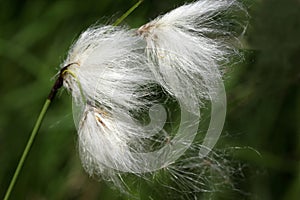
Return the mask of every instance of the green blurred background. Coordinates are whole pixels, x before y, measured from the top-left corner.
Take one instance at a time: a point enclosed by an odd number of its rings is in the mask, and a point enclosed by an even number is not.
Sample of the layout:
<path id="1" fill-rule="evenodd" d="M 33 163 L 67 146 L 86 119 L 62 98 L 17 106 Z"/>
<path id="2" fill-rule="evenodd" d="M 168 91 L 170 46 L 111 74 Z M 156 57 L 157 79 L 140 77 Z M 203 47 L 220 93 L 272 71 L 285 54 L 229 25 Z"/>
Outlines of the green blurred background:
<path id="1" fill-rule="evenodd" d="M 233 191 L 222 191 L 216 196 L 212 195 L 209 199 L 258 199 L 269 200 L 278 199 L 293 200 L 300 199 L 300 48 L 300 0 L 249 0 L 244 3 L 249 10 L 250 22 L 245 37 L 245 61 L 229 69 L 225 79 L 228 101 L 228 112 L 223 136 L 219 141 L 218 148 L 237 147 L 232 155 L 243 167 L 236 183 L 243 194 L 235 196 L 227 195 Z M 0 116 L 0 198 L 5 192 L 41 107 L 53 83 L 53 79 L 71 44 L 82 31 L 96 22 L 104 23 L 112 22 L 137 1 L 133 0 L 88 0 L 82 1 L 0 0 L 0 7 Z M 71 98 L 64 90 L 56 98 L 48 112 L 12 194 L 11 199 L 27 199 L 31 200 L 58 199 L 90 200 L 99 199 L 109 200 L 118 199 L 131 199 L 109 188 L 105 183 L 91 179 L 82 169 L 76 147 L 76 130 L 72 120 Z M 182 4 L 184 0 L 145 0 L 143 4 L 124 21 L 131 27 L 138 27 L 154 17 Z"/>

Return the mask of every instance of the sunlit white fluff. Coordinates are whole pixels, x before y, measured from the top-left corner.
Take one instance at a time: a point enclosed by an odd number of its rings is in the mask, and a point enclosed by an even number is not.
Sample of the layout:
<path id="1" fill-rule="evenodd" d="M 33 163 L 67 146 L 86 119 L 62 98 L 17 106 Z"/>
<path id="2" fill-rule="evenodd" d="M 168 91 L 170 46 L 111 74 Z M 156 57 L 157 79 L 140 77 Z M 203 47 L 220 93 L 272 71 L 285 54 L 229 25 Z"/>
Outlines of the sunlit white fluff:
<path id="1" fill-rule="evenodd" d="M 233 33 L 229 31 L 232 25 L 238 22 L 222 19 L 228 14 L 235 11 L 241 11 L 241 5 L 234 0 L 201 0 L 190 4 L 184 5 L 166 14 L 155 19 L 139 28 L 137 32 L 146 40 L 147 46 L 146 50 L 149 58 L 156 64 L 151 70 L 156 76 L 156 77 L 165 88 L 179 98 L 190 99 L 190 101 L 186 101 L 187 104 L 192 104 L 202 98 L 208 98 L 209 91 L 215 87 L 216 83 L 221 77 L 220 71 L 220 66 L 230 58 L 234 52 L 236 48 L 224 42 L 233 38 Z M 192 108 L 193 104 L 188 106 Z"/>
<path id="2" fill-rule="evenodd" d="M 144 56 L 140 52 L 141 47 L 143 47 L 143 42 L 139 37 L 135 37 L 133 32 L 124 28 L 109 26 L 104 26 L 100 27 L 93 27 L 82 33 L 77 42 L 73 45 L 64 64 L 72 63 L 76 63 L 67 69 L 77 76 L 72 78 L 72 74 L 67 73 L 67 77 L 65 81 L 65 86 L 72 91 L 72 96 L 77 100 L 81 99 L 81 94 L 77 82 L 78 81 L 82 88 L 83 94 L 88 100 L 95 101 L 101 105 L 104 105 L 112 109 L 116 106 L 122 106 L 129 109 L 133 109 L 137 106 L 141 106 L 141 100 L 137 100 L 138 96 L 131 95 L 137 90 L 137 86 L 143 85 L 152 80 L 148 65 Z"/>
<path id="3" fill-rule="evenodd" d="M 234 0 L 201 0 L 196 2 L 182 6 L 148 23 L 136 30 L 129 30 L 125 27 L 99 26 L 90 28 L 83 33 L 71 48 L 67 58 L 62 66 L 74 63 L 65 71 L 64 80 L 64 85 L 72 94 L 75 106 L 80 112 L 75 115 L 79 136 L 78 140 L 80 156 L 85 170 L 91 175 L 99 175 L 110 181 L 122 189 L 123 185 L 120 175 L 125 172 L 142 176 L 141 168 L 147 168 L 142 172 L 153 172 L 153 167 L 141 153 L 148 149 L 148 143 L 143 143 L 145 138 L 151 138 L 153 134 L 145 131 L 146 129 L 133 117 L 132 113 L 142 110 L 148 110 L 152 104 L 151 100 L 144 98 L 152 92 L 150 87 L 152 83 L 159 84 L 164 92 L 176 99 L 182 105 L 181 109 L 185 108 L 196 116 L 200 116 L 199 109 L 203 99 L 209 99 L 216 86 L 216 82 L 221 79 L 220 66 L 224 64 L 235 51 L 234 47 L 224 41 L 233 36 L 230 31 L 225 29 L 227 22 L 218 16 L 240 9 L 240 5 Z M 161 163 L 161 169 L 170 169 L 170 173 L 180 170 L 186 179 L 181 182 L 185 183 L 190 180 L 193 184 L 193 177 L 185 173 L 183 169 L 194 169 L 201 166 L 191 162 L 201 159 L 184 158 L 190 162 L 181 162 L 181 167 L 177 169 L 176 162 L 169 162 Z M 173 151 L 178 154 L 171 141 L 165 143 Z M 193 126 L 199 121 L 192 121 L 186 126 Z M 181 146 L 189 147 L 190 143 L 183 142 Z M 197 147 L 192 148 L 196 151 L 200 149 Z M 195 187 L 200 188 L 201 182 Z M 161 160 L 160 156 L 154 159 Z M 181 148 L 180 153 L 184 152 Z M 178 176 L 174 173 L 174 177 Z"/>
<path id="4" fill-rule="evenodd" d="M 144 42 L 132 31 L 122 28 L 109 26 L 91 28 L 83 33 L 72 47 L 64 64 L 73 63 L 66 71 L 64 86 L 70 90 L 74 99 L 74 104 L 80 111 L 78 123 L 79 145 L 80 156 L 84 167 L 90 175 L 96 174 L 104 176 L 117 181 L 115 171 L 119 169 L 123 171 L 130 172 L 136 171 L 138 161 L 131 154 L 138 150 L 142 151 L 143 146 L 139 141 L 143 133 L 142 129 L 132 117 L 131 112 L 146 109 L 146 107 L 143 96 L 148 94 L 144 91 L 140 91 L 141 87 L 154 82 L 152 75 L 149 70 L 147 59 L 143 54 L 142 49 Z"/>

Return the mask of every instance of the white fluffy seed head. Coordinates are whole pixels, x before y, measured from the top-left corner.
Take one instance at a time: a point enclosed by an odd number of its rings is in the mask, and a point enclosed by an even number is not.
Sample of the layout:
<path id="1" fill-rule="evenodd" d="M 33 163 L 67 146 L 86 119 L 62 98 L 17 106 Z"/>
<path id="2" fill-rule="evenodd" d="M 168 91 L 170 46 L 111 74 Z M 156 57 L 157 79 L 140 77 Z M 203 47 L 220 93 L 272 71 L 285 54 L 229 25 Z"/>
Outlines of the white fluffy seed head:
<path id="1" fill-rule="evenodd" d="M 91 101 L 97 101 L 100 105 L 104 105 L 113 109 L 114 106 L 122 106 L 131 109 L 140 105 L 140 101 L 137 101 L 132 95 L 137 89 L 138 86 L 145 84 L 152 79 L 148 69 L 145 57 L 140 53 L 143 42 L 139 37 L 135 37 L 132 31 L 127 30 L 123 28 L 109 26 L 95 27 L 89 29 L 83 33 L 71 49 L 65 64 L 70 63 L 78 63 L 78 65 L 71 66 L 68 70 L 73 71 L 76 77 L 69 76 L 73 81 L 71 87 L 67 86 L 68 82 L 66 78 L 66 86 L 72 90 L 76 90 L 73 94 L 76 100 L 80 99 L 79 85 L 75 82 L 79 82 L 87 99 Z"/>
<path id="2" fill-rule="evenodd" d="M 235 12 L 240 12 L 242 9 L 241 5 L 234 0 L 221 0 L 217 1 L 204 0 L 184 5 L 166 14 L 155 19 L 139 28 L 137 31 L 146 40 L 147 44 L 146 50 L 149 58 L 157 63 L 152 70 L 161 84 L 177 97 L 185 97 L 192 100 L 189 102 L 197 102 L 201 98 L 209 98 L 209 89 L 215 87 L 216 80 L 221 79 L 219 71 L 221 65 L 228 63 L 228 59 L 236 52 L 236 47 L 226 42 L 230 37 L 231 41 L 234 37 L 233 32 L 229 30 L 230 26 L 237 25 L 237 21 L 223 18 L 228 14 L 232 14 Z"/>
<path id="3" fill-rule="evenodd" d="M 122 188 L 123 184 L 120 175 L 125 172 L 141 176 L 145 173 L 152 172 L 163 168 L 178 173 L 178 170 L 182 172 L 189 167 L 180 162 L 179 156 L 190 146 L 195 134 L 177 137 L 164 130 L 154 134 L 146 130 L 139 120 L 133 117 L 135 112 L 148 110 L 153 104 L 153 100 L 146 98 L 154 92 L 150 84 L 158 84 L 165 95 L 170 95 L 180 103 L 181 109 L 186 108 L 186 112 L 181 111 L 181 118 L 196 116 L 196 120 L 187 121 L 181 120 L 187 128 L 177 129 L 181 132 L 198 128 L 199 106 L 203 105 L 203 99 L 209 99 L 221 78 L 220 68 L 236 51 L 235 47 L 226 42 L 228 38 L 235 38 L 230 30 L 225 27 L 231 23 L 222 18 L 236 10 L 242 10 L 241 6 L 234 0 L 201 0 L 180 7 L 163 16 L 161 16 L 136 30 L 130 30 L 124 27 L 100 26 L 90 28 L 83 33 L 71 48 L 63 66 L 73 63 L 65 72 L 64 79 L 64 86 L 72 93 L 74 105 L 79 109 L 77 124 L 79 139 L 78 138 L 80 156 L 85 170 L 91 175 L 97 175 L 114 182 L 116 186 Z M 162 150 L 146 155 L 149 146 L 159 142 L 167 147 Z M 183 183 L 194 178 L 187 176 Z M 194 162 L 193 169 L 198 165 Z M 185 157 L 184 160 L 194 160 Z M 179 169 L 176 163 L 180 163 Z M 172 140 L 173 136 L 177 140 Z"/>
<path id="4" fill-rule="evenodd" d="M 80 114 L 78 122 L 79 148 L 82 162 L 87 172 L 91 175 L 111 174 L 110 179 L 114 179 L 114 172 L 117 168 L 123 171 L 132 172 L 136 171 L 138 161 L 131 155 L 138 150 L 142 150 L 142 145 L 140 145 L 140 140 L 143 130 L 135 119 L 133 119 L 131 112 L 147 108 L 143 96 L 148 94 L 139 90 L 140 88 L 154 82 L 152 75 L 149 69 L 150 64 L 143 53 L 144 41 L 132 31 L 122 28 L 109 26 L 91 28 L 83 33 L 72 47 L 64 65 L 71 63 L 76 63 L 68 68 L 66 73 L 64 85 L 73 93 L 74 105 L 79 107 Z"/>

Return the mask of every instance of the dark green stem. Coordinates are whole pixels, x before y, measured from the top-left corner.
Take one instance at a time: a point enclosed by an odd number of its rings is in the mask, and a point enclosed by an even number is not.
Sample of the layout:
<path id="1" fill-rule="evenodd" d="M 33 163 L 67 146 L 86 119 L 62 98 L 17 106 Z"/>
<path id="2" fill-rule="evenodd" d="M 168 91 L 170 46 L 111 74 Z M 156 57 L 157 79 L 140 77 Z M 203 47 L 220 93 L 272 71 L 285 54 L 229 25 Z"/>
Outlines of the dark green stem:
<path id="1" fill-rule="evenodd" d="M 129 15 L 144 1 L 142 0 L 140 0 L 134 5 L 125 13 L 113 23 L 113 26 L 117 26 Z"/>
<path id="2" fill-rule="evenodd" d="M 49 99 L 47 99 L 44 105 L 36 122 L 32 131 L 29 139 L 21 157 L 12 179 L 8 188 L 5 195 L 4 200 L 8 200 L 10 196 L 12 190 L 15 184 L 19 174 L 23 166 L 25 160 L 30 150 L 36 135 L 41 125 L 43 119 L 49 106 L 51 102 Z"/>

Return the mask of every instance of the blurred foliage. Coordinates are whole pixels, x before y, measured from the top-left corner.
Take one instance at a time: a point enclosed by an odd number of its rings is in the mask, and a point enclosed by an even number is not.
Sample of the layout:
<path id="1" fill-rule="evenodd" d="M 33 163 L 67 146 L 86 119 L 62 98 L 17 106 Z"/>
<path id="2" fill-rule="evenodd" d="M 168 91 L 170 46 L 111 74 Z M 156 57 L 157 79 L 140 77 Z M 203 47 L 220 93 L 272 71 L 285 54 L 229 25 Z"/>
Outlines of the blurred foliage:
<path id="1" fill-rule="evenodd" d="M 209 195 L 209 199 L 274 199 L 295 200 L 300 198 L 300 64 L 300 0 L 269 0 L 251 1 L 246 2 L 251 17 L 246 37 L 245 61 L 228 70 L 226 81 L 228 104 L 228 110 L 224 133 L 218 144 L 219 148 L 234 148 L 230 156 L 240 162 L 242 177 L 237 177 L 235 184 L 242 195 L 238 197 L 231 195 L 232 191 L 226 190 L 218 194 Z M 60 64 L 63 60 L 69 47 L 80 33 L 95 22 L 103 23 L 112 22 L 137 1 L 131 0 L 97 0 L 76 1 L 0 0 L 0 9 L 0 114 L 0 196 L 2 197 L 8 185 L 41 107 L 53 83 L 52 77 L 56 74 Z M 106 184 L 89 178 L 81 167 L 76 147 L 76 130 L 73 123 L 70 97 L 63 90 L 53 103 L 48 112 L 12 194 L 11 199 L 28 199 L 32 200 L 49 199 L 131 199 L 109 188 Z M 183 0 L 145 0 L 143 4 L 124 21 L 131 27 L 137 27 L 151 19 L 183 3 Z M 149 199 L 141 194 L 142 199 Z M 161 199 L 166 199 L 163 193 Z"/>

